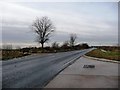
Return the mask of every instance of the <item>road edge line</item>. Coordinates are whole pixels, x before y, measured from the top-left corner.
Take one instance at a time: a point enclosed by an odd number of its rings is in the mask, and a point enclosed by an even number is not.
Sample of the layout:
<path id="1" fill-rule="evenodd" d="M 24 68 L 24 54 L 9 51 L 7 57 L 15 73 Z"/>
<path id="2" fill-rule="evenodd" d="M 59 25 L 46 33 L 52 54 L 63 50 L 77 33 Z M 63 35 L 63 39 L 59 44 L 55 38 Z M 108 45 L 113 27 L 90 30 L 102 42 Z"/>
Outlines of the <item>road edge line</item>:
<path id="1" fill-rule="evenodd" d="M 49 80 L 44 86 L 43 84 L 43 89 L 47 89 L 44 87 L 47 86 L 50 82 L 51 81 L 64 70 L 71 65 L 76 62 L 79 58 L 83 56 L 83 55 L 80 56 L 72 60 L 66 64 L 65 63 L 66 66 L 62 69 L 56 74 L 55 74 L 53 78 L 50 79 L 52 80 Z"/>

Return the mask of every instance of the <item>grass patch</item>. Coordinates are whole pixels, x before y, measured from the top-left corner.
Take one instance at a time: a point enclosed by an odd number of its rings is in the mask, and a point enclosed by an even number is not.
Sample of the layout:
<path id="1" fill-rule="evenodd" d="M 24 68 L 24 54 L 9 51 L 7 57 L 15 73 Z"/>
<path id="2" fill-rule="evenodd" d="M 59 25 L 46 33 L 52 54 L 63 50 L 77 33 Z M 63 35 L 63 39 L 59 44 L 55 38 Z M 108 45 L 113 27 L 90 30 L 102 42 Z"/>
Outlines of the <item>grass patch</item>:
<path id="1" fill-rule="evenodd" d="M 15 58 L 22 57 L 28 55 L 30 54 L 25 54 L 22 52 L 15 50 L 8 50 L 4 51 L 3 49 L 2 54 L 2 60 L 6 60 Z"/>
<path id="2" fill-rule="evenodd" d="M 120 53 L 118 50 L 110 51 L 106 51 L 102 49 L 97 49 L 93 50 L 85 55 L 98 58 L 103 58 L 107 59 L 120 61 L 119 59 Z"/>

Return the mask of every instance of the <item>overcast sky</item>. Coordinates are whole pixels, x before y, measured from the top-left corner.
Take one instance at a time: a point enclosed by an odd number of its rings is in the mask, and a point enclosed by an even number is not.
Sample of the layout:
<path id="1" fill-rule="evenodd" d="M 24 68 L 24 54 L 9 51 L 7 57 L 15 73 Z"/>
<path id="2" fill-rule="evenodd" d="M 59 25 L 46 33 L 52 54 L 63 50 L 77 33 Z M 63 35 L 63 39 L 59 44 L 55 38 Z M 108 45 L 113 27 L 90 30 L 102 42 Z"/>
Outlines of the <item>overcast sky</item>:
<path id="1" fill-rule="evenodd" d="M 78 38 L 77 39 L 77 43 L 81 43 L 85 42 L 89 44 L 90 45 L 116 45 L 118 41 L 118 3 L 116 2 L 2 2 L 2 7 L 0 11 L 1 14 L 2 12 L 2 39 L 3 43 L 9 43 L 17 45 L 38 45 L 35 41 L 36 37 L 34 33 L 31 29 L 32 22 L 36 19 L 36 17 L 48 16 L 52 21 L 56 28 L 55 32 L 52 36 L 48 44 L 46 45 L 50 45 L 52 42 L 56 41 L 60 43 L 65 41 L 69 39 L 69 34 L 74 33 L 76 33 Z"/>

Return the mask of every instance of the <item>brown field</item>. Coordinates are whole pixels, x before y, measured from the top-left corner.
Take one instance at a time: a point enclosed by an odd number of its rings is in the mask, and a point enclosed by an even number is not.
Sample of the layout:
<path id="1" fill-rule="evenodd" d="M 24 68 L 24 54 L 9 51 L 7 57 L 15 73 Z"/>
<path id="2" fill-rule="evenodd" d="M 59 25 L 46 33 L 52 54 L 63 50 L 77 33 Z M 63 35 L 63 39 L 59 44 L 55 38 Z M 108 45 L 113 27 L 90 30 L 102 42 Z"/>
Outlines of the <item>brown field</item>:
<path id="1" fill-rule="evenodd" d="M 25 56 L 25 54 L 19 51 L 15 50 L 6 50 L 4 51 L 3 49 L 2 54 L 2 60 L 6 60 L 14 58 L 16 58 L 20 57 Z"/>

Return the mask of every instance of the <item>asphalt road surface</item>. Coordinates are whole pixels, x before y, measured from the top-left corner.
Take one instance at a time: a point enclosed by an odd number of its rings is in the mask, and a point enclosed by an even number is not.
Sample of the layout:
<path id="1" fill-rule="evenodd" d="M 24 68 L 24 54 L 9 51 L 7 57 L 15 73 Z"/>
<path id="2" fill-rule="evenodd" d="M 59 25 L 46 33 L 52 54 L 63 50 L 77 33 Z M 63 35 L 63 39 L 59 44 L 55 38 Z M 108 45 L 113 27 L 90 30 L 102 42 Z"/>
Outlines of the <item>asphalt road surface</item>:
<path id="1" fill-rule="evenodd" d="M 23 58 L 14 60 L 10 60 L 2 62 L 2 88 L 42 88 L 52 79 L 61 71 L 65 68 L 71 64 L 81 56 L 93 49 L 84 49 L 86 50 L 72 51 L 68 52 L 54 53 L 42 55 L 36 55 L 30 56 Z"/>

